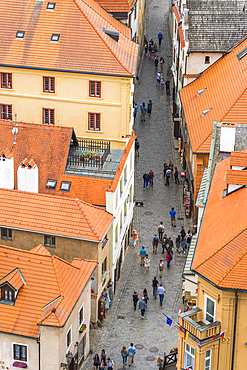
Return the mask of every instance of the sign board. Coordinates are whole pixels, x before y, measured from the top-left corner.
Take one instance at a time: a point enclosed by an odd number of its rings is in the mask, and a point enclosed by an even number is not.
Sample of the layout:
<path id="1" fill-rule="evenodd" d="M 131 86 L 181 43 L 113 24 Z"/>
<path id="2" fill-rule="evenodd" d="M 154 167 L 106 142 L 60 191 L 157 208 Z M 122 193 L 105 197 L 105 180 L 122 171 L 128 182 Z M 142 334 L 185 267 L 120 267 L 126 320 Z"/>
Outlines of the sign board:
<path id="1" fill-rule="evenodd" d="M 139 201 L 136 201 L 135 204 L 136 207 L 143 207 L 143 202 Z"/>
<path id="2" fill-rule="evenodd" d="M 191 215 L 191 202 L 190 195 L 190 191 L 187 191 L 186 194 L 186 198 L 185 213 L 185 214 L 188 219 Z"/>

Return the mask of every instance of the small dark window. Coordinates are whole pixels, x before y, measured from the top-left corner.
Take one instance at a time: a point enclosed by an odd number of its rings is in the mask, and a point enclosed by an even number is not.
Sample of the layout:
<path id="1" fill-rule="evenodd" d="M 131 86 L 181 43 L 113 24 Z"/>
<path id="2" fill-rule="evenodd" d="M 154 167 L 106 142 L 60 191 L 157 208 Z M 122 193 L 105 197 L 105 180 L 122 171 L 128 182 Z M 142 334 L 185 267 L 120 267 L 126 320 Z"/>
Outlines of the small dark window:
<path id="1" fill-rule="evenodd" d="M 108 30 L 103 28 L 103 31 L 110 37 L 115 41 L 118 42 L 119 38 L 119 32 L 117 31 Z"/>
<path id="2" fill-rule="evenodd" d="M 89 118 L 88 129 L 92 131 L 100 131 L 100 114 L 98 113 L 89 113 Z"/>
<path id="3" fill-rule="evenodd" d="M 68 191 L 68 192 L 70 191 L 71 183 L 72 182 L 63 181 L 61 182 L 60 191 Z"/>
<path id="4" fill-rule="evenodd" d="M 55 78 L 53 77 L 43 77 L 43 92 L 54 93 L 55 93 Z"/>
<path id="5" fill-rule="evenodd" d="M 102 243 L 102 250 L 108 241 L 107 237 L 105 237 Z"/>
<path id="6" fill-rule="evenodd" d="M 14 360 L 27 361 L 27 346 L 23 345 L 14 344 L 13 347 L 13 354 Z"/>
<path id="7" fill-rule="evenodd" d="M 1 105 L 1 119 L 12 120 L 12 105 Z"/>
<path id="8" fill-rule="evenodd" d="M 54 109 L 47 109 L 43 108 L 43 124 L 47 124 L 54 125 Z"/>
<path id="9" fill-rule="evenodd" d="M 82 306 L 79 311 L 79 326 L 83 323 L 84 319 L 84 307 Z"/>
<path id="10" fill-rule="evenodd" d="M 57 182 L 56 180 L 48 180 L 46 185 L 46 189 L 51 189 L 55 190 Z"/>
<path id="11" fill-rule="evenodd" d="M 55 8 L 55 3 L 49 2 L 48 2 L 47 6 L 47 10 L 54 10 Z"/>
<path id="12" fill-rule="evenodd" d="M 60 34 L 52 34 L 51 39 L 51 41 L 56 42 L 58 42 L 60 37 Z"/>
<path id="13" fill-rule="evenodd" d="M 106 257 L 103 262 L 102 265 L 102 280 L 104 280 L 107 270 L 107 257 Z"/>
<path id="14" fill-rule="evenodd" d="M 92 97 L 99 97 L 100 99 L 101 95 L 101 82 L 99 81 L 89 81 L 89 95 Z"/>
<path id="15" fill-rule="evenodd" d="M 11 89 L 12 87 L 12 73 L 1 73 L 1 88 Z"/>
<path id="16" fill-rule="evenodd" d="M 55 242 L 55 238 L 54 236 L 44 235 L 44 245 L 48 247 L 52 247 L 54 248 L 56 247 Z"/>
<path id="17" fill-rule="evenodd" d="M 210 56 L 205 56 L 205 64 L 209 64 L 210 62 Z"/>
<path id="18" fill-rule="evenodd" d="M 12 229 L 2 228 L 1 231 L 1 238 L 7 240 L 12 240 Z"/>
<path id="19" fill-rule="evenodd" d="M 69 331 L 67 333 L 66 338 L 66 342 L 67 348 L 70 346 L 71 342 L 71 329 L 69 329 Z"/>
<path id="20" fill-rule="evenodd" d="M 25 31 L 17 31 L 16 36 L 16 38 L 23 39 L 24 37 Z"/>

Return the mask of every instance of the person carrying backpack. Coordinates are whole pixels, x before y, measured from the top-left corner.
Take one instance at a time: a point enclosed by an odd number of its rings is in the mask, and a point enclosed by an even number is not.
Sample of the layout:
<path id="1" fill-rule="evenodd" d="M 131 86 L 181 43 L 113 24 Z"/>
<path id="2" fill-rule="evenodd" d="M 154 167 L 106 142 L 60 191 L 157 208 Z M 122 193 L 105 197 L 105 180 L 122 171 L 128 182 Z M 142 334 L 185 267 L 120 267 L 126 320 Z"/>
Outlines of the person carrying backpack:
<path id="1" fill-rule="evenodd" d="M 170 266 L 170 261 L 173 259 L 172 254 L 173 253 L 168 253 L 166 254 L 167 268 L 171 267 Z"/>
<path id="2" fill-rule="evenodd" d="M 113 360 L 112 360 L 109 358 L 108 358 L 106 363 L 107 367 L 108 370 L 113 370 L 114 368 L 114 364 Z"/>
<path id="3" fill-rule="evenodd" d="M 183 226 L 181 226 L 181 232 L 180 230 L 181 240 L 184 240 L 186 234 Z"/>
<path id="4" fill-rule="evenodd" d="M 179 181 L 178 176 L 180 171 L 176 168 L 178 167 L 175 167 L 174 178 L 175 180 L 175 184 L 179 184 Z"/>
<path id="5" fill-rule="evenodd" d="M 145 122 L 146 115 L 147 113 L 147 109 L 144 102 L 142 103 L 141 112 L 141 122 L 145 121 L 143 122 Z"/>
<path id="6" fill-rule="evenodd" d="M 157 249 L 159 242 L 159 237 L 158 239 L 157 235 L 156 233 L 153 239 L 152 246 L 153 244 L 153 253 L 157 254 Z"/>
<path id="7" fill-rule="evenodd" d="M 166 181 L 165 185 L 169 185 L 169 180 L 171 175 L 171 171 L 172 172 L 170 168 L 168 167 L 166 171 Z"/>

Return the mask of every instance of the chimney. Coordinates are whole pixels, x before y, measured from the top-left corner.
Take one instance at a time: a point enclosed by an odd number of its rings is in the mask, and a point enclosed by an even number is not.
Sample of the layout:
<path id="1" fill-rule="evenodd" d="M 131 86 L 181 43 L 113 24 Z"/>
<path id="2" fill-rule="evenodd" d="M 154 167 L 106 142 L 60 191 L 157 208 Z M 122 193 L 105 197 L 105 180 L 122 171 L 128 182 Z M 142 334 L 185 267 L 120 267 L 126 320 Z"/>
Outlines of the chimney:
<path id="1" fill-rule="evenodd" d="M 0 188 L 10 189 L 14 189 L 14 159 L 12 153 L 7 149 L 0 149 Z"/>
<path id="2" fill-rule="evenodd" d="M 235 140 L 236 124 L 228 123 L 223 123 L 221 124 L 220 143 L 220 153 L 225 154 L 229 154 L 229 156 L 231 152 L 234 151 L 235 144 Z"/>
<path id="3" fill-rule="evenodd" d="M 38 168 L 36 164 L 32 158 L 28 163 L 28 158 L 25 158 L 18 168 L 17 173 L 18 190 L 29 192 L 38 193 L 39 184 L 38 183 Z"/>

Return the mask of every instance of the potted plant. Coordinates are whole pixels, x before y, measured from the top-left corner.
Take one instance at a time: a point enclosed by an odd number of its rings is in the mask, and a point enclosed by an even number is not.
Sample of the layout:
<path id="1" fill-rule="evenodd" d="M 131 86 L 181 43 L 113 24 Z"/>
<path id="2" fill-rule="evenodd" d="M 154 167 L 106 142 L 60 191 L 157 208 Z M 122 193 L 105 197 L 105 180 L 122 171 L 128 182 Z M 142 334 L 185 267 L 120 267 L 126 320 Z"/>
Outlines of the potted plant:
<path id="1" fill-rule="evenodd" d="M 160 358 L 160 356 L 157 360 L 157 366 L 159 366 L 159 368 L 162 368 L 163 359 Z"/>
<path id="2" fill-rule="evenodd" d="M 96 152 L 92 151 L 89 153 L 91 154 L 91 158 L 95 158 L 96 154 Z"/>
<path id="3" fill-rule="evenodd" d="M 87 328 L 86 324 L 82 324 L 79 330 L 80 333 L 86 330 Z"/>
<path id="4" fill-rule="evenodd" d="M 95 158 L 98 163 L 100 160 L 100 156 L 99 152 L 96 152 L 95 154 Z"/>
<path id="5" fill-rule="evenodd" d="M 89 152 L 86 150 L 82 152 L 82 156 L 85 161 L 89 161 L 90 156 L 90 152 Z"/>
<path id="6" fill-rule="evenodd" d="M 16 361 L 13 363 L 13 367 L 20 368 L 27 368 L 27 364 L 22 362 Z"/>

